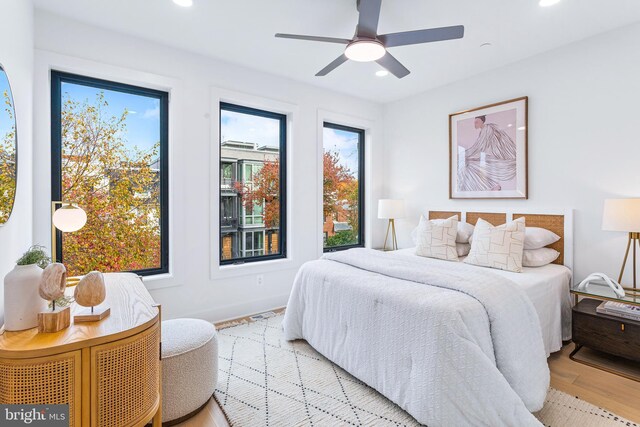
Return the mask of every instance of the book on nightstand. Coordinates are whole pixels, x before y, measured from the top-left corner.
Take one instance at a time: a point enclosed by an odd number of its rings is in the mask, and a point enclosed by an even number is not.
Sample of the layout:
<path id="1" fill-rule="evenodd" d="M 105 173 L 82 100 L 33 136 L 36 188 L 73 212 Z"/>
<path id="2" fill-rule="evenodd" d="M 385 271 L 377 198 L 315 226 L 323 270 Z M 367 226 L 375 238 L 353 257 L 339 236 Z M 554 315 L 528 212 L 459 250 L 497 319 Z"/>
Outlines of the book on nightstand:
<path id="1" fill-rule="evenodd" d="M 621 303 L 617 302 L 608 301 L 600 304 L 595 310 L 599 313 L 614 316 L 637 321 L 640 321 L 640 307 Z"/>

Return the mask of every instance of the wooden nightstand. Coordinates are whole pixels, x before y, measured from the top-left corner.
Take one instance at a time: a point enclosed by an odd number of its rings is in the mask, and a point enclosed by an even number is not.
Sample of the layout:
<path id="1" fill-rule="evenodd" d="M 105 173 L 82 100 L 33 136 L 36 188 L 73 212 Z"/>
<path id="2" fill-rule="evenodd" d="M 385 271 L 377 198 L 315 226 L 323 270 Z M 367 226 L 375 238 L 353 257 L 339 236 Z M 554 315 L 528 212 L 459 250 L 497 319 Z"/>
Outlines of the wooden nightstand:
<path id="1" fill-rule="evenodd" d="M 640 361 L 640 322 L 598 313 L 596 309 L 603 301 L 589 298 L 581 300 L 572 310 L 572 338 L 576 347 L 570 355 L 570 359 L 618 374 L 625 375 L 614 370 L 578 359 L 573 357 L 584 347 L 612 355 L 635 361 Z M 631 378 L 640 381 L 640 378 L 632 377 Z"/>

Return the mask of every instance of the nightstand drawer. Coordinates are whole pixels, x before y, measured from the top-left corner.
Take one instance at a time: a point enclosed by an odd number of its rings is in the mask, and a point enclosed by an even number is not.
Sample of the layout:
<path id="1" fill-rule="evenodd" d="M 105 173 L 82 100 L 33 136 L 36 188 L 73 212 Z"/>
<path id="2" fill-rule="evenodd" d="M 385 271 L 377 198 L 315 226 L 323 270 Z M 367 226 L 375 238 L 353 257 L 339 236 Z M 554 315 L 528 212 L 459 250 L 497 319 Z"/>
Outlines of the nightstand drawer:
<path id="1" fill-rule="evenodd" d="M 602 301 L 584 300 L 573 309 L 573 341 L 577 344 L 633 360 L 640 361 L 640 322 L 599 314 L 595 309 Z"/>

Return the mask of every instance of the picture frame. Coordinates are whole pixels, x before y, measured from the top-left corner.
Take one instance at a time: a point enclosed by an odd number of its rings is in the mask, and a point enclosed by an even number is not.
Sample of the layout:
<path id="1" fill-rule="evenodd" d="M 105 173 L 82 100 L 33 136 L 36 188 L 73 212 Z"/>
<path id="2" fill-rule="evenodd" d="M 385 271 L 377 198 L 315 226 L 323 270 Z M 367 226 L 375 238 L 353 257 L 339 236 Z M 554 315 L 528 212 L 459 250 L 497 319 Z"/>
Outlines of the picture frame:
<path id="1" fill-rule="evenodd" d="M 528 199 L 528 97 L 525 96 L 450 114 L 449 118 L 449 199 Z"/>

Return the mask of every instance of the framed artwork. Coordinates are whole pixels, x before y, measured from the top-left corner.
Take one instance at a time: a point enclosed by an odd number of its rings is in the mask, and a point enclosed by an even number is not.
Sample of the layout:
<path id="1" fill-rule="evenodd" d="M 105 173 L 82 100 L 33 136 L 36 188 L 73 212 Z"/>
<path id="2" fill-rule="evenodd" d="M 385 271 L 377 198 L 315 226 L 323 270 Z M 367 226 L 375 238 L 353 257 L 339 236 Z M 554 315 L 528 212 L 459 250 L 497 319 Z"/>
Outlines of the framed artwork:
<path id="1" fill-rule="evenodd" d="M 528 98 L 523 97 L 452 114 L 449 116 L 450 156 L 450 199 L 524 199 L 528 198 L 527 166 Z"/>

